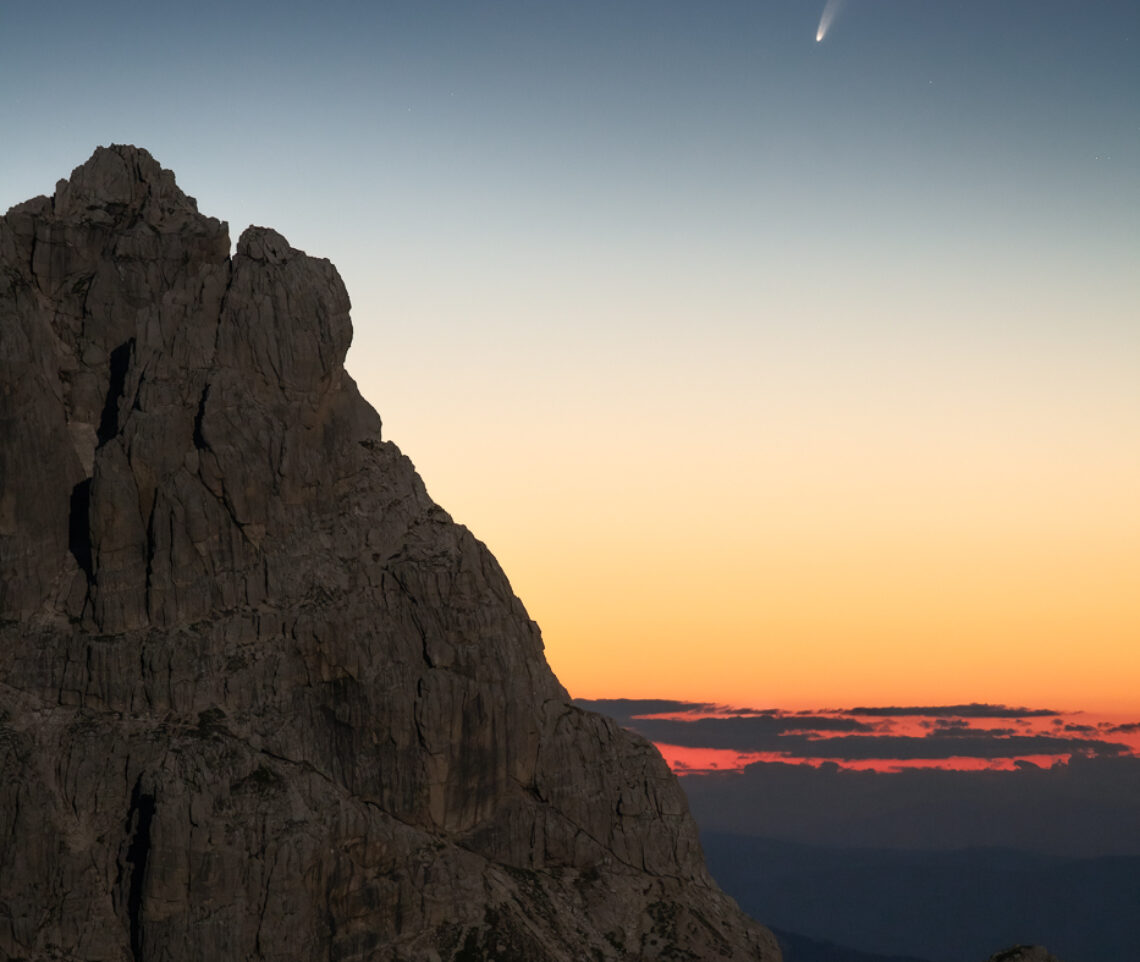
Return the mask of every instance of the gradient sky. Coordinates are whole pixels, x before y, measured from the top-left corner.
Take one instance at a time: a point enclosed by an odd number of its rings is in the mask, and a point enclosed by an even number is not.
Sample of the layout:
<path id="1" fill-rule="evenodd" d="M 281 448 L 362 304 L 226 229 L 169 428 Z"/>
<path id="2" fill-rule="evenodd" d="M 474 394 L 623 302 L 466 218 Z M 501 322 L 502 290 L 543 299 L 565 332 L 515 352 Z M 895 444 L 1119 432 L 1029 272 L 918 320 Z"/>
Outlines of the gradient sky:
<path id="1" fill-rule="evenodd" d="M 0 209 L 50 189 L 102 143 L 146 146 L 211 216 L 276 227 L 296 246 L 337 264 L 353 297 L 356 338 L 347 365 L 439 502 L 492 548 L 545 635 L 550 663 L 575 697 L 661 697 L 794 707 L 985 701 L 1101 711 L 1140 709 L 1140 5 L 1133 0 L 847 0 L 822 43 L 815 40 L 824 0 L 537 2 L 36 2 L 0 8 Z"/>

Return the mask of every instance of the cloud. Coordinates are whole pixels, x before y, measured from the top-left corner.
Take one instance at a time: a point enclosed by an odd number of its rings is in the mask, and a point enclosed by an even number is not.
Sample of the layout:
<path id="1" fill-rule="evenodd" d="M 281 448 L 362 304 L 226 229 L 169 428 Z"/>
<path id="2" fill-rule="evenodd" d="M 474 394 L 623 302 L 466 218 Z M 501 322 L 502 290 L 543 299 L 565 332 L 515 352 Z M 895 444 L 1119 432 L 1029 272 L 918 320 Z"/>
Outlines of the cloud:
<path id="1" fill-rule="evenodd" d="M 857 716 L 896 717 L 914 716 L 929 717 L 943 716 L 965 718 L 1023 718 L 1059 716 L 1060 712 L 1048 709 L 1011 708 L 1007 706 L 982 703 L 972 703 L 964 705 L 899 707 L 858 707 L 845 711 L 846 714 Z"/>
<path id="2" fill-rule="evenodd" d="M 976 729 L 957 721 L 940 719 L 928 737 L 958 737 L 976 735 L 983 733 L 988 736 L 1003 737 L 1019 734 L 1016 728 L 998 728 Z"/>
<path id="3" fill-rule="evenodd" d="M 1111 757 L 1132 754 L 1132 746 L 1108 739 L 1109 732 L 1086 724 L 1068 723 L 1054 711 L 981 704 L 903 708 L 858 708 L 851 711 L 810 714 L 732 709 L 712 704 L 663 699 L 576 700 L 578 706 L 608 714 L 656 744 L 687 750 L 687 756 L 673 751 L 688 766 L 715 767 L 712 761 L 696 761 L 691 752 L 733 752 L 745 757 L 717 762 L 734 769 L 756 756 L 817 763 L 824 760 L 863 765 L 880 761 L 925 764 L 961 759 L 997 762 L 1028 758 Z M 1006 720 L 1003 727 L 984 727 L 982 720 Z M 1036 729 L 1020 727 L 1028 718 L 1036 722 Z M 1129 733 L 1127 726 L 1119 726 L 1121 736 Z"/>
<path id="4" fill-rule="evenodd" d="M 616 720 L 654 742 L 692 748 L 726 749 L 744 752 L 784 751 L 784 739 L 793 738 L 796 746 L 809 738 L 809 733 L 826 732 L 872 732 L 872 726 L 854 719 L 823 716 L 808 716 L 750 715 L 723 717 L 698 717 L 691 719 L 639 717 L 613 714 Z M 578 706 L 599 711 L 595 703 L 577 701 Z"/>
<path id="5" fill-rule="evenodd" d="M 716 710 L 718 706 L 714 704 L 667 699 L 621 699 L 574 699 L 573 704 L 586 710 L 604 714 L 620 722 L 624 722 L 637 716 L 661 714 L 694 713 Z"/>
<path id="6" fill-rule="evenodd" d="M 857 735 L 816 738 L 797 735 L 784 735 L 779 738 L 777 747 L 764 747 L 764 751 L 780 751 L 792 757 L 807 759 L 834 759 L 842 761 L 944 759 L 961 758 L 999 759 L 1043 755 L 1064 755 L 1079 754 L 1101 756 L 1114 756 L 1131 753 L 1127 745 L 1097 739 L 1060 737 L 1048 735 L 1014 735 L 965 730 L 955 731 L 937 730 L 925 736 Z"/>
<path id="7" fill-rule="evenodd" d="M 1131 722 L 1108 727 L 1107 731 L 1113 733 L 1120 733 L 1120 734 L 1140 732 L 1140 722 Z"/>
<path id="8" fill-rule="evenodd" d="M 1049 735 L 1013 734 L 1007 729 L 995 733 L 966 729 L 939 729 L 922 736 L 863 734 L 820 735 L 816 732 L 790 731 L 782 726 L 783 719 L 741 718 L 737 719 L 702 719 L 690 722 L 675 720 L 640 720 L 630 726 L 651 741 L 688 748 L 727 749 L 744 753 L 776 753 L 792 759 L 832 759 L 842 761 L 891 760 L 928 760 L 958 758 L 1004 759 L 1028 756 L 1080 754 L 1106 756 L 1129 754 L 1128 745 L 1097 739 Z"/>

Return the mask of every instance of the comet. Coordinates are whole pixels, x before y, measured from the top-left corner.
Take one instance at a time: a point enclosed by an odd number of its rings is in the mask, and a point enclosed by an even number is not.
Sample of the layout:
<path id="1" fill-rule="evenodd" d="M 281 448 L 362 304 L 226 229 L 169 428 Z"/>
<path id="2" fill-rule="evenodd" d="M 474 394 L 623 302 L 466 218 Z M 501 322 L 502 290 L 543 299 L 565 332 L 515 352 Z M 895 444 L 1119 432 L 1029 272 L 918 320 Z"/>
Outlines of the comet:
<path id="1" fill-rule="evenodd" d="M 822 42 L 826 36 L 834 20 L 842 7 L 844 0 L 828 0 L 822 12 L 817 32 L 816 42 Z"/>

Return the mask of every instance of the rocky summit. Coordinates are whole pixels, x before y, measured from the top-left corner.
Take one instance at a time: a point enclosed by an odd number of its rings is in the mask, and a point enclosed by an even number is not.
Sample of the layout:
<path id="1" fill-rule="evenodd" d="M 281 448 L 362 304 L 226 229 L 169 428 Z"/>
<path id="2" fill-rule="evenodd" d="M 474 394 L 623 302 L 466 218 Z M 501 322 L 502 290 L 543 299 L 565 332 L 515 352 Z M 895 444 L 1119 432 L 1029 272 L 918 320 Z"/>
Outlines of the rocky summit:
<path id="1" fill-rule="evenodd" d="M 0 959 L 165 962 L 244 960 L 779 960 L 774 940 L 710 882 L 682 791 L 653 747 L 602 717 L 575 708 L 545 662 L 540 633 L 486 548 L 431 500 L 410 462 L 381 435 L 380 421 L 342 366 L 351 338 L 348 295 L 333 265 L 295 250 L 274 230 L 249 227 L 232 253 L 226 224 L 204 215 L 145 150 L 103 147 L 47 195 L 13 207 L 0 222 Z"/>

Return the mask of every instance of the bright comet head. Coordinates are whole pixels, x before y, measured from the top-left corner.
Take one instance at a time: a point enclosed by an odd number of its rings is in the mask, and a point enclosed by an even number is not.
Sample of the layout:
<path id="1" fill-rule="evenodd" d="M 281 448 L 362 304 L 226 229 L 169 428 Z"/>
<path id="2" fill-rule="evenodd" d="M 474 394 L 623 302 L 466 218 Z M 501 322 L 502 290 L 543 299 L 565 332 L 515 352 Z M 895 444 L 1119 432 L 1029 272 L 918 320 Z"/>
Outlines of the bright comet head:
<path id="1" fill-rule="evenodd" d="M 816 42 L 820 42 L 825 38 L 832 23 L 843 4 L 843 0 L 828 0 L 822 12 L 817 31 Z"/>

